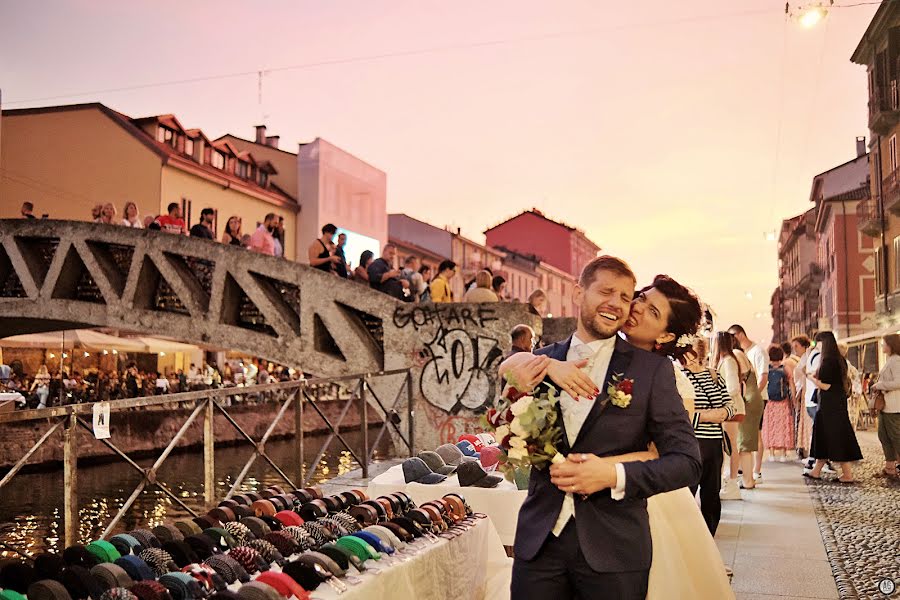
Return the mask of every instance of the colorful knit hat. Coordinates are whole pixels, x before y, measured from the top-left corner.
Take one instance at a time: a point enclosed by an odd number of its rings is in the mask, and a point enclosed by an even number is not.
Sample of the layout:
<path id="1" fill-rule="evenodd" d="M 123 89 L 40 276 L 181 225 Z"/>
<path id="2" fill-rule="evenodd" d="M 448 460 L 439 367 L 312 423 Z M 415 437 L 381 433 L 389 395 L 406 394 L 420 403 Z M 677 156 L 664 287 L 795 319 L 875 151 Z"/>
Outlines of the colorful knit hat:
<path id="1" fill-rule="evenodd" d="M 154 580 L 136 582 L 129 590 L 140 600 L 173 600 L 171 595 L 165 586 Z"/>

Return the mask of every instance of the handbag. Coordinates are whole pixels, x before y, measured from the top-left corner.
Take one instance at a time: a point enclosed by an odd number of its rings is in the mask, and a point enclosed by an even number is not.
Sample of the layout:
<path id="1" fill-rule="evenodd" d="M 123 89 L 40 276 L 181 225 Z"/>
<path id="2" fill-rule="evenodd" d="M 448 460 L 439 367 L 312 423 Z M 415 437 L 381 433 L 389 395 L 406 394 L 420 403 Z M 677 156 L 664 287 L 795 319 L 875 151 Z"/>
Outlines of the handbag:
<path id="1" fill-rule="evenodd" d="M 872 392 L 873 400 L 872 405 L 872 409 L 875 414 L 882 412 L 886 407 L 886 400 L 883 392 L 879 390 L 875 390 Z"/>

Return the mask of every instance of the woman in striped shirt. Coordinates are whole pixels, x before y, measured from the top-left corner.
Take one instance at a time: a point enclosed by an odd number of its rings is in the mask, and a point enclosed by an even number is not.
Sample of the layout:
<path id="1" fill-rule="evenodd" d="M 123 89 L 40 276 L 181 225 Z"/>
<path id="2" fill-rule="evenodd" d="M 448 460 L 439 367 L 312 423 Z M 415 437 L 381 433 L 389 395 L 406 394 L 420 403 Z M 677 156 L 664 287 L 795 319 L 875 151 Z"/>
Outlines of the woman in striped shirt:
<path id="1" fill-rule="evenodd" d="M 699 486 L 700 494 L 701 512 L 711 534 L 715 535 L 721 516 L 720 481 L 723 459 L 723 433 L 722 422 L 734 416 L 734 408 L 725 386 L 725 382 L 721 375 L 706 366 L 707 344 L 705 338 L 698 338 L 694 344 L 693 351 L 684 356 L 684 373 L 695 389 L 695 412 L 693 418 L 693 425 L 700 449 L 702 465 L 702 471 L 699 485 L 691 486 L 691 493 L 696 494 Z"/>

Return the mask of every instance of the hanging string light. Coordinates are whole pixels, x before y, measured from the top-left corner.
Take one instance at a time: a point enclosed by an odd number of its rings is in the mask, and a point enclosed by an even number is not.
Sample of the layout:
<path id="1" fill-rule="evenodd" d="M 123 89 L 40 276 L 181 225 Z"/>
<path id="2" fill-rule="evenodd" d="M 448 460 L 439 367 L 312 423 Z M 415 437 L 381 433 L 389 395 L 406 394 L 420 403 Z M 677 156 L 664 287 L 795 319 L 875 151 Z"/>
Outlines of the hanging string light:
<path id="1" fill-rule="evenodd" d="M 823 2 L 818 2 L 805 5 L 792 7 L 789 2 L 785 4 L 785 14 L 791 19 L 799 23 L 801 27 L 809 29 L 814 27 L 824 19 L 828 14 L 829 9 L 834 6 L 834 0 L 829 0 L 827 3 Z"/>

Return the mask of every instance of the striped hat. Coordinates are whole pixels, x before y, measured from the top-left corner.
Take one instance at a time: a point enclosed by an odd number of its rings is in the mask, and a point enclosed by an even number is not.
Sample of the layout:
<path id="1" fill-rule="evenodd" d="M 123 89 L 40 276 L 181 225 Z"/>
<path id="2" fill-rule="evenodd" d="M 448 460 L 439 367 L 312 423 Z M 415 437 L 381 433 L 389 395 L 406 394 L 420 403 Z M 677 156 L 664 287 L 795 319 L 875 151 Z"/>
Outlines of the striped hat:
<path id="1" fill-rule="evenodd" d="M 156 575 L 160 576 L 168 572 L 178 570 L 177 566 L 170 554 L 160 548 L 148 548 L 140 553 L 140 558 L 144 560 L 153 570 Z"/>
<path id="2" fill-rule="evenodd" d="M 245 524 L 238 522 L 229 522 L 223 525 L 224 530 L 230 534 L 234 538 L 238 545 L 242 545 L 250 539 L 256 538 L 249 528 Z"/>
<path id="3" fill-rule="evenodd" d="M 289 535 L 281 531 L 277 531 L 266 535 L 264 539 L 269 542 L 285 557 L 293 555 L 301 550 L 300 545 Z"/>
<path id="4" fill-rule="evenodd" d="M 154 580 L 136 582 L 129 590 L 140 600 L 173 600 L 171 595 L 165 586 Z"/>
<path id="5" fill-rule="evenodd" d="M 114 563 L 122 568 L 129 576 L 134 581 L 155 580 L 155 574 L 153 570 L 140 556 L 128 555 L 119 559 Z"/>
<path id="6" fill-rule="evenodd" d="M 247 545 L 256 550 L 264 559 L 269 564 L 275 563 L 280 565 L 285 562 L 283 556 L 273 544 L 265 540 L 251 540 Z"/>
<path id="7" fill-rule="evenodd" d="M 206 596 L 199 582 L 188 574 L 180 572 L 171 572 L 163 575 L 159 578 L 159 583 L 163 585 L 169 592 L 173 600 L 197 600 Z"/>
<path id="8" fill-rule="evenodd" d="M 125 570 L 120 566 L 113 563 L 105 563 L 96 566 L 91 569 L 91 574 L 100 582 L 104 589 L 119 588 L 129 588 L 134 582 Z"/>
<path id="9" fill-rule="evenodd" d="M 101 595 L 101 600 L 138 600 L 137 596 L 136 596 L 125 587 L 115 587 L 107 590 Z"/>
<path id="10" fill-rule="evenodd" d="M 259 571 L 262 564 L 266 564 L 264 560 L 255 549 L 246 546 L 242 546 L 231 550 L 228 554 L 229 557 L 237 561 L 244 569 L 248 574 L 253 574 Z"/>
<path id="11" fill-rule="evenodd" d="M 225 581 L 229 585 L 239 581 L 246 584 L 250 579 L 249 575 L 242 565 L 234 558 L 226 554 L 216 555 L 207 560 L 205 564 L 214 569 Z"/>
<path id="12" fill-rule="evenodd" d="M 299 526 L 290 526 L 285 528 L 282 532 L 283 533 L 290 536 L 299 546 L 301 551 L 309 549 L 314 545 L 315 541 L 306 530 Z"/>
<path id="13" fill-rule="evenodd" d="M 151 531 L 147 529 L 136 529 L 128 533 L 138 540 L 145 549 L 150 547 L 157 548 L 161 547 L 161 543 Z"/>
<path id="14" fill-rule="evenodd" d="M 27 596 L 29 600 L 72 600 L 71 596 L 65 587 L 59 581 L 45 579 L 34 582 L 28 587 Z"/>

